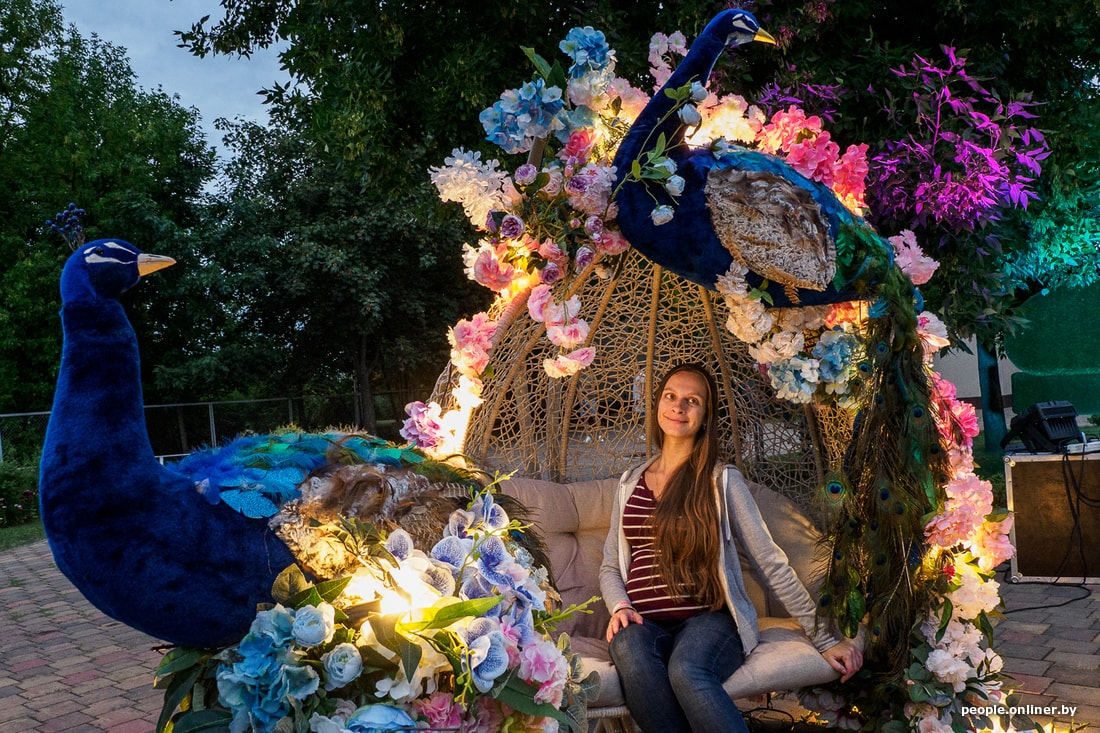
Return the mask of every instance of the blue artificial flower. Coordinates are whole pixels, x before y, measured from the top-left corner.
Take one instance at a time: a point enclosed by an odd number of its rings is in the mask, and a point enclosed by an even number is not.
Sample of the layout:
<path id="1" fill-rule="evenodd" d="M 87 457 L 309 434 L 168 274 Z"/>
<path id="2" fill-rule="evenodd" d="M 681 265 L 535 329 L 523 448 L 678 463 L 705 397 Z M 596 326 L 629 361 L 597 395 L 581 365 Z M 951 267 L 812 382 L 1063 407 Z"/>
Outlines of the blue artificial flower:
<path id="1" fill-rule="evenodd" d="M 414 548 L 414 544 L 410 534 L 404 529 L 398 528 L 393 531 L 388 537 L 385 543 L 386 548 L 399 562 L 408 559 L 411 555 Z"/>
<path id="2" fill-rule="evenodd" d="M 422 577 L 425 583 L 439 592 L 441 596 L 450 596 L 454 593 L 456 582 L 453 571 L 449 565 L 433 558 L 430 565 L 422 571 Z"/>
<path id="3" fill-rule="evenodd" d="M 454 573 L 463 565 L 467 556 L 472 549 L 474 543 L 472 539 L 455 536 L 444 536 L 433 548 L 431 554 L 432 558 L 450 567 Z"/>
<path id="4" fill-rule="evenodd" d="M 846 333 L 842 328 L 836 327 L 823 333 L 811 353 L 819 361 L 819 373 L 822 380 L 828 382 L 846 381 L 852 366 L 852 355 L 856 346 L 856 339 L 854 335 Z"/>
<path id="5" fill-rule="evenodd" d="M 476 516 L 472 512 L 461 509 L 456 509 L 451 514 L 449 518 L 448 523 L 443 532 L 443 538 L 450 537 L 467 538 L 469 535 L 469 530 L 477 520 Z"/>
<path id="6" fill-rule="evenodd" d="M 482 111 L 479 118 L 487 134 L 486 139 L 496 144 L 509 153 L 529 152 L 535 139 L 546 136 L 564 127 L 557 115 L 565 107 L 560 87 L 546 87 L 544 79 L 526 83 L 519 89 L 506 90 L 493 106 Z"/>
<path id="7" fill-rule="evenodd" d="M 789 359 L 774 361 L 767 367 L 771 384 L 776 391 L 778 397 L 799 404 L 805 404 L 811 402 L 816 391 L 819 378 L 819 374 L 816 360 L 796 356 Z"/>
<path id="8" fill-rule="evenodd" d="M 502 539 L 494 534 L 485 538 L 479 546 L 479 555 L 476 566 L 481 575 L 489 582 L 493 584 L 510 588 L 514 586 L 514 580 L 505 572 L 514 562 Z"/>
<path id="9" fill-rule="evenodd" d="M 353 733 L 390 733 L 394 731 L 414 731 L 418 728 L 416 722 L 404 711 L 398 708 L 380 704 L 370 704 L 356 709 L 343 726 Z"/>
<path id="10" fill-rule="evenodd" d="M 322 601 L 318 606 L 307 605 L 297 610 L 293 625 L 293 631 L 296 641 L 303 647 L 311 647 L 326 643 L 332 639 L 335 629 L 335 610 L 333 606 Z"/>
<path id="11" fill-rule="evenodd" d="M 471 620 L 459 633 L 467 648 L 467 653 L 463 655 L 462 664 L 464 671 L 468 671 L 475 686 L 481 693 L 487 693 L 492 687 L 495 680 L 507 670 L 508 660 L 504 636 L 497 621 L 484 617 L 479 617 Z"/>
<path id="12" fill-rule="evenodd" d="M 358 648 L 353 643 L 343 642 L 324 654 L 321 659 L 326 678 L 325 689 L 329 691 L 345 686 L 359 677 L 363 667 L 362 657 Z"/>
<path id="13" fill-rule="evenodd" d="M 270 637 L 276 645 L 281 646 L 286 645 L 294 637 L 293 628 L 295 613 L 292 609 L 285 608 L 281 604 L 277 604 L 274 608 L 259 612 L 250 627 L 250 633 L 259 634 Z"/>
<path id="14" fill-rule="evenodd" d="M 603 32 L 594 30 L 590 25 L 583 28 L 577 27 L 569 31 L 565 39 L 559 43 L 560 50 L 571 58 L 574 62 L 569 69 L 570 77 L 579 78 L 590 72 L 596 72 L 604 69 L 615 61 L 615 57 L 606 40 Z"/>
<path id="15" fill-rule="evenodd" d="M 501 506 L 495 502 L 491 494 L 486 492 L 477 496 L 471 503 L 469 510 L 474 516 L 476 521 L 480 522 L 484 531 L 496 531 L 504 528 L 509 524 L 510 520 L 507 514 Z"/>

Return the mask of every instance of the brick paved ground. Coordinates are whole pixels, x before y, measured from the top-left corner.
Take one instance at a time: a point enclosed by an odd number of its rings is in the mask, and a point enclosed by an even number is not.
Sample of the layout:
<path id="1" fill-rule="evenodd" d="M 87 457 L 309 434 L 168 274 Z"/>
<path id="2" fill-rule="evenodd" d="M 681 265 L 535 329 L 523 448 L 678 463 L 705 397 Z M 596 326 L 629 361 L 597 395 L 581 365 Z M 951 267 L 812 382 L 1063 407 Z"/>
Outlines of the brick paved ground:
<path id="1" fill-rule="evenodd" d="M 57 570 L 44 541 L 0 554 L 0 730 L 4 733 L 43 733 L 78 732 L 147 733 L 153 730 L 160 709 L 161 693 L 151 687 L 152 675 L 160 659 L 158 641 L 111 620 L 92 608 Z M 1100 588 L 1093 584 L 1089 599 L 1057 608 L 1058 603 L 1083 593 L 1077 588 L 1003 584 L 1003 594 L 1008 611 L 1036 605 L 1042 608 L 1010 614 L 997 628 L 998 650 L 1005 658 L 1005 669 L 1021 687 L 1020 705 L 1076 707 L 1073 722 L 1100 726 Z M 1071 719 L 1069 715 L 1035 716 L 1040 723 L 1058 722 L 1060 732 Z"/>

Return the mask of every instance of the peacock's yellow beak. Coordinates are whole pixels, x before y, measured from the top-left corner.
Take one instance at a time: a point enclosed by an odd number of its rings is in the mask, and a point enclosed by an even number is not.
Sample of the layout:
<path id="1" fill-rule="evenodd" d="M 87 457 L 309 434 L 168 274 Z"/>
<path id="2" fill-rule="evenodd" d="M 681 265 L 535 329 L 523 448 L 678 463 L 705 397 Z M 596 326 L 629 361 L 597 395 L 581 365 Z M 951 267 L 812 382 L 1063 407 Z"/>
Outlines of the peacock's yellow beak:
<path id="1" fill-rule="evenodd" d="M 175 264 L 176 262 L 173 258 L 154 254 L 143 253 L 138 255 L 137 263 L 139 275 L 143 277 L 158 270 L 166 268 Z"/>
<path id="2" fill-rule="evenodd" d="M 755 41 L 767 43 L 774 45 L 778 45 L 776 39 L 768 32 L 762 29 L 758 29 L 753 40 Z"/>

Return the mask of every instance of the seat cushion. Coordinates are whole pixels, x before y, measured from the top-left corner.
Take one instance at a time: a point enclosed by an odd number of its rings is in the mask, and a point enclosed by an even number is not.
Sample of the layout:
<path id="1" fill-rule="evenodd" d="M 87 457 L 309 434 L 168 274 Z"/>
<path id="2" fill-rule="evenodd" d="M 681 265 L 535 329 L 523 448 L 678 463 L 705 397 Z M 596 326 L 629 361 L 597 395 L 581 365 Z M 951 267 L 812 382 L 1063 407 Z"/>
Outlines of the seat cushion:
<path id="1" fill-rule="evenodd" d="M 595 671 L 599 674 L 600 688 L 596 699 L 588 701 L 588 707 L 592 708 L 621 706 L 625 704 L 623 693 L 617 673 L 609 655 L 609 646 L 605 640 L 588 637 L 571 637 L 570 642 L 572 651 L 580 655 L 581 660 L 582 678 Z"/>
<path id="2" fill-rule="evenodd" d="M 766 617 L 759 619 L 760 639 L 759 643 L 740 668 L 724 682 L 723 687 L 735 700 L 765 693 L 789 690 L 825 684 L 839 678 L 838 674 L 825 660 L 805 635 L 795 621 L 789 618 Z"/>

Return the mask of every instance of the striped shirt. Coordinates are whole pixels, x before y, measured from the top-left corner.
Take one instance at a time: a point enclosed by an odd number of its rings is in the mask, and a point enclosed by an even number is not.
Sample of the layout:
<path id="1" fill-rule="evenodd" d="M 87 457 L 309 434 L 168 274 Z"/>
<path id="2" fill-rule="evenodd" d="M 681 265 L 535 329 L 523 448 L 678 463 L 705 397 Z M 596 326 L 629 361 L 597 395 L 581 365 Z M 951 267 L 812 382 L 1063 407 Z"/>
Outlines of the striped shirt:
<path id="1" fill-rule="evenodd" d="M 670 595 L 667 585 L 660 579 L 654 544 L 654 533 L 651 520 L 656 506 L 656 498 L 645 482 L 644 472 L 630 497 L 625 504 L 622 519 L 623 530 L 632 550 L 626 583 L 626 591 L 635 610 L 644 617 L 653 620 L 680 620 L 688 618 L 707 609 L 693 597 Z"/>

